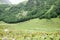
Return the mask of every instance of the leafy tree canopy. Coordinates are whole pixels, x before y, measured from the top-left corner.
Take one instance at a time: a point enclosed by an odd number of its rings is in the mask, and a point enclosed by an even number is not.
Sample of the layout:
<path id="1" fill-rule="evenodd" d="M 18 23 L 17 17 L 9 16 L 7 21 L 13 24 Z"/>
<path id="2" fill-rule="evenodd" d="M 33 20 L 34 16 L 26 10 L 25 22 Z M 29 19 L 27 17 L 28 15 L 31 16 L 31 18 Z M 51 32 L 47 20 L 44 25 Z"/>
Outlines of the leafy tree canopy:
<path id="1" fill-rule="evenodd" d="M 0 5 L 0 20 L 1 20 L 8 23 L 14 23 L 26 21 L 32 19 L 36 18 L 43 19 L 44 18 L 49 19 L 53 18 L 60 17 L 60 0 L 28 0 L 28 2 L 25 2 L 25 1 L 17 5 L 7 6 L 9 5 L 2 5 L 4 6 Z"/>

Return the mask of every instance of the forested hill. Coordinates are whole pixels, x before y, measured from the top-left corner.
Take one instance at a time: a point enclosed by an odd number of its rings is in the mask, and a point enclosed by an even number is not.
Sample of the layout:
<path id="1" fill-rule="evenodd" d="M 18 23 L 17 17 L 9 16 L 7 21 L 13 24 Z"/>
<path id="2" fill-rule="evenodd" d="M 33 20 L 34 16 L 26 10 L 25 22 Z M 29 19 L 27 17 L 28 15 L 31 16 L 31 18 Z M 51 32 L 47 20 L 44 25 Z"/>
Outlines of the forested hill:
<path id="1" fill-rule="evenodd" d="M 10 6 L 6 6 L 2 5 L 5 6 L 1 8 L 1 5 L 0 8 L 0 20 L 8 23 L 16 23 L 25 21 L 36 18 L 43 19 L 44 18 L 49 19 L 53 18 L 60 17 L 60 0 L 28 0 L 28 2 L 25 2 L 25 1 L 17 5 Z"/>

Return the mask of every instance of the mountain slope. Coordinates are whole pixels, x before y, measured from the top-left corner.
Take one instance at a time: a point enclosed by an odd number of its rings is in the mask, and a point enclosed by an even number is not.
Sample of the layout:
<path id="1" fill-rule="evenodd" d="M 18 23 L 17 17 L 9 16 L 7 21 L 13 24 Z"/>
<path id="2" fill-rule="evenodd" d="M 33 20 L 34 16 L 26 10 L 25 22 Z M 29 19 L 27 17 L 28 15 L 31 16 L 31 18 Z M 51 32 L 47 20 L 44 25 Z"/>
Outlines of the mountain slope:
<path id="1" fill-rule="evenodd" d="M 10 4 L 12 3 L 8 0 L 0 0 L 0 4 Z"/>
<path id="2" fill-rule="evenodd" d="M 60 17 L 60 3 L 59 5 L 60 1 L 60 0 L 51 0 L 53 1 L 49 0 L 50 1 L 46 0 L 28 0 L 28 2 L 24 4 L 24 2 L 21 3 L 17 5 L 11 6 L 13 7 L 7 8 L 10 10 L 5 10 L 5 11 L 2 15 L 4 14 L 6 16 L 1 16 L 5 18 L 2 19 L 2 21 L 9 23 L 15 23 L 22 22 L 32 19 L 36 18 L 43 19 L 45 18 L 48 19 L 59 17 Z M 0 17 L 0 18 L 1 18 L 2 17 Z"/>

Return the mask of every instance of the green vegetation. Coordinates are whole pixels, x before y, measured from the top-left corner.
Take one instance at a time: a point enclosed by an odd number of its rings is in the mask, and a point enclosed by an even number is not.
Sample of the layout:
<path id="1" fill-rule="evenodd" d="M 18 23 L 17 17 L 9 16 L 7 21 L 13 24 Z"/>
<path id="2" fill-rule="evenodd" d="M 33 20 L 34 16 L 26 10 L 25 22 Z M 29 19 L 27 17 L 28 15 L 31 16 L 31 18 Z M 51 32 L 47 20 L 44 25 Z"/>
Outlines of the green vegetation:
<path id="1" fill-rule="evenodd" d="M 0 22 L 0 26 L 1 24 L 4 28 L 4 26 L 9 27 L 9 29 L 12 29 L 12 27 L 14 31 L 14 29 L 18 30 L 22 30 L 27 29 L 27 30 L 32 29 L 36 29 L 37 31 L 41 31 L 39 30 L 43 31 L 49 31 L 47 32 L 52 31 L 58 30 L 57 31 L 60 29 L 60 19 L 58 18 L 54 18 L 50 20 L 44 19 L 41 20 L 37 18 L 38 19 L 34 19 L 24 22 L 14 24 L 10 24 L 2 22 Z M 42 27 L 42 30 L 41 29 Z M 49 29 L 50 30 L 48 30 L 48 29 Z"/>
<path id="2" fill-rule="evenodd" d="M 1 16 L 0 19 L 5 22 L 10 23 L 14 23 L 23 22 L 28 20 L 37 18 L 42 19 L 44 18 L 49 19 L 53 18 L 60 17 L 60 0 L 28 0 L 28 2 L 25 2 L 25 1 L 17 5 L 12 5 L 8 7 L 5 8 L 5 6 L 3 4 L 4 8 L 0 8 L 1 14 L 0 12 Z M 1 10 L 1 9 L 5 9 L 6 10 Z"/>
<path id="3" fill-rule="evenodd" d="M 10 5 L 4 4 L 0 4 L 0 40 L 60 40 L 60 0 L 28 0 L 26 3 L 25 1 L 17 5 Z"/>
<path id="4" fill-rule="evenodd" d="M 5 12 L 6 8 L 11 7 L 9 5 L 5 4 L 0 4 L 0 18 L 1 22 L 4 18 L 4 16 L 6 16 L 5 13 L 6 15 L 6 10 Z"/>
<path id="5" fill-rule="evenodd" d="M 16 23 L 16 24 L 8 24 L 3 22 L 0 22 L 0 38 L 4 38 L 4 37 L 7 37 L 9 40 L 12 40 L 14 37 L 16 40 L 44 40 L 45 39 L 45 40 L 50 40 L 53 39 L 53 40 L 60 40 L 60 19 L 59 18 L 52 18 L 51 20 L 43 19 L 41 20 L 37 18 L 37 19 L 33 19 L 25 22 Z M 4 31 L 5 30 L 7 29 L 8 31 L 6 32 Z M 43 36 L 44 38 L 42 38 Z M 46 39 L 45 39 L 46 38 Z"/>

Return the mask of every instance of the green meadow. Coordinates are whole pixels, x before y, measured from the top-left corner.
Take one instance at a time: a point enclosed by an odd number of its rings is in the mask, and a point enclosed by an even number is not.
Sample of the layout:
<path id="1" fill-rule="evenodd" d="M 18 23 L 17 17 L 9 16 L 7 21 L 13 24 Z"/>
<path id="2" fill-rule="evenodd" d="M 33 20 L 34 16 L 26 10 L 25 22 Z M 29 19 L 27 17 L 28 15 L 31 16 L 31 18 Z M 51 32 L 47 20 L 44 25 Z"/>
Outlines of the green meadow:
<path id="1" fill-rule="evenodd" d="M 13 24 L 3 23 L 5 22 L 0 22 L 0 26 L 4 27 L 5 26 L 9 28 L 10 29 L 15 30 L 13 29 L 18 30 L 29 30 L 42 31 L 59 31 L 60 29 L 60 19 L 58 18 L 52 18 L 51 20 L 45 19 L 41 19 L 41 20 L 37 18 L 35 19 L 33 19 L 28 21 L 17 23 Z"/>
<path id="2" fill-rule="evenodd" d="M 52 18 L 51 20 L 45 19 L 41 19 L 41 20 L 37 18 L 35 19 L 34 19 L 27 21 L 18 23 L 12 24 L 5 23 L 1 21 L 0 24 L 0 40 L 4 40 L 1 38 L 6 37 L 9 39 L 7 40 L 13 40 L 13 38 L 16 40 L 60 40 L 60 19 L 58 18 Z"/>

